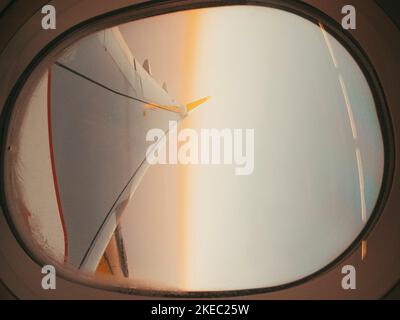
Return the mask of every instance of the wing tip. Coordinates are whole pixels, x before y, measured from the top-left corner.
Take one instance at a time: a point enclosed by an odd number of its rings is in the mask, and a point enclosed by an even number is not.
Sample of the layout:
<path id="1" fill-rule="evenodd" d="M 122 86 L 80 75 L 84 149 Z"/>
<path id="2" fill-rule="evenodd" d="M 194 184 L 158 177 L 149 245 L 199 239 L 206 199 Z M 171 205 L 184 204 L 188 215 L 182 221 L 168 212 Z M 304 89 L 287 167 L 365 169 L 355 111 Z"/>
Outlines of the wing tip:
<path id="1" fill-rule="evenodd" d="M 186 105 L 186 109 L 188 113 L 189 112 L 211 99 L 210 95 L 200 99 L 189 103 Z"/>

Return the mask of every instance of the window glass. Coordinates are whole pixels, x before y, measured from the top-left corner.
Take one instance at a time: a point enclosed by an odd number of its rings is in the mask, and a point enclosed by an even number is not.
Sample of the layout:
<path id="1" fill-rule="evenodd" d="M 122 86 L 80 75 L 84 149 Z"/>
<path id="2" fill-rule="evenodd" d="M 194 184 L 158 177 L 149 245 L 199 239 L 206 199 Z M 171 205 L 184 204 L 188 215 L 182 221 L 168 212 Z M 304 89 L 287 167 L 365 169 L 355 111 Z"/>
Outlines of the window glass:
<path id="1" fill-rule="evenodd" d="M 350 53 L 325 28 L 293 13 L 261 6 L 229 6 L 184 11 L 138 20 L 98 32 L 81 39 L 62 53 L 39 80 L 25 104 L 15 110 L 6 161 L 9 180 L 6 192 L 13 218 L 31 247 L 35 246 L 49 258 L 80 275 L 89 273 L 106 280 L 136 288 L 178 291 L 211 291 L 248 289 L 283 285 L 306 277 L 325 267 L 346 250 L 362 231 L 371 216 L 380 191 L 384 167 L 383 140 L 373 95 L 364 74 Z"/>

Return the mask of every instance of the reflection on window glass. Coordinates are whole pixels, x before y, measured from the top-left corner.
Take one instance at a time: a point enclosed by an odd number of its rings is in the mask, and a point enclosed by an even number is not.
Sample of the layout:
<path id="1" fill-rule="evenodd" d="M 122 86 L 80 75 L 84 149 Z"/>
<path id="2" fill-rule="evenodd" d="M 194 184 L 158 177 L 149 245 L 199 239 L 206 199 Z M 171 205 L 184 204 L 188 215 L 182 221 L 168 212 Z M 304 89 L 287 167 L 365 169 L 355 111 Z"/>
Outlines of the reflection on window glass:
<path id="1" fill-rule="evenodd" d="M 349 53 L 323 26 L 282 10 L 255 6 L 232 6 L 185 11 L 143 19 L 98 32 L 81 39 L 62 53 L 37 83 L 28 100 L 15 115 L 7 161 L 10 181 L 6 196 L 19 230 L 29 229 L 30 245 L 38 247 L 50 258 L 74 269 L 78 278 L 80 272 L 94 274 L 100 279 L 124 281 L 131 287 L 165 290 L 238 290 L 282 285 L 305 277 L 326 266 L 348 248 L 363 229 L 371 215 L 381 187 L 384 159 L 382 136 L 371 90 L 360 68 Z M 148 162 L 149 149 L 160 158 L 164 154 L 167 164 Z M 208 147 L 201 149 L 208 132 L 218 133 L 210 138 Z M 153 140 L 147 138 L 154 129 L 164 134 Z M 173 150 L 174 134 L 179 137 Z"/>

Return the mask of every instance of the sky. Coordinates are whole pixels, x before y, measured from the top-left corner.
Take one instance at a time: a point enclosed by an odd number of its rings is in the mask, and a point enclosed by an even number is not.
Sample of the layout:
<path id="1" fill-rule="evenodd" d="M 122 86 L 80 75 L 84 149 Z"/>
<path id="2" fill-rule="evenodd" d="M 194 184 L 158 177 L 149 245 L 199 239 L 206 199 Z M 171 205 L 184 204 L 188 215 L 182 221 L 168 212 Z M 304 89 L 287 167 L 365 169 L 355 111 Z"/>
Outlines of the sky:
<path id="1" fill-rule="evenodd" d="M 179 12 L 136 21 L 120 26 L 120 30 L 133 54 L 140 62 L 149 59 L 153 76 L 161 85 L 165 80 L 171 95 L 183 104 L 210 95 L 210 100 L 192 113 L 182 122 L 182 128 L 255 129 L 255 172 L 248 176 L 235 176 L 232 165 L 156 165 L 151 167 L 134 195 L 123 220 L 123 231 L 134 276 L 148 283 L 185 290 L 227 290 L 273 286 L 297 280 L 322 268 L 343 252 L 362 230 L 375 204 L 380 188 L 383 171 L 383 144 L 372 95 L 362 72 L 345 48 L 319 26 L 291 13 L 269 8 L 250 6 L 233 6 Z"/>

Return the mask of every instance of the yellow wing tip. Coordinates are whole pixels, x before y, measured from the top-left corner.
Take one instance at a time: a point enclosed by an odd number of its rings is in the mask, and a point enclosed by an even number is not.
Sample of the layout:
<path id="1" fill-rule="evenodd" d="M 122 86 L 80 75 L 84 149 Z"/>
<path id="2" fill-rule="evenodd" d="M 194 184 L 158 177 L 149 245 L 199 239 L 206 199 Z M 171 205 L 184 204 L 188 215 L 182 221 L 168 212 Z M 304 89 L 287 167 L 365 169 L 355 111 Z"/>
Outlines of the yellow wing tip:
<path id="1" fill-rule="evenodd" d="M 186 107 L 187 112 L 189 112 L 197 107 L 202 104 L 209 100 L 212 97 L 208 96 L 206 97 L 205 97 L 201 99 L 197 100 L 187 104 Z"/>

